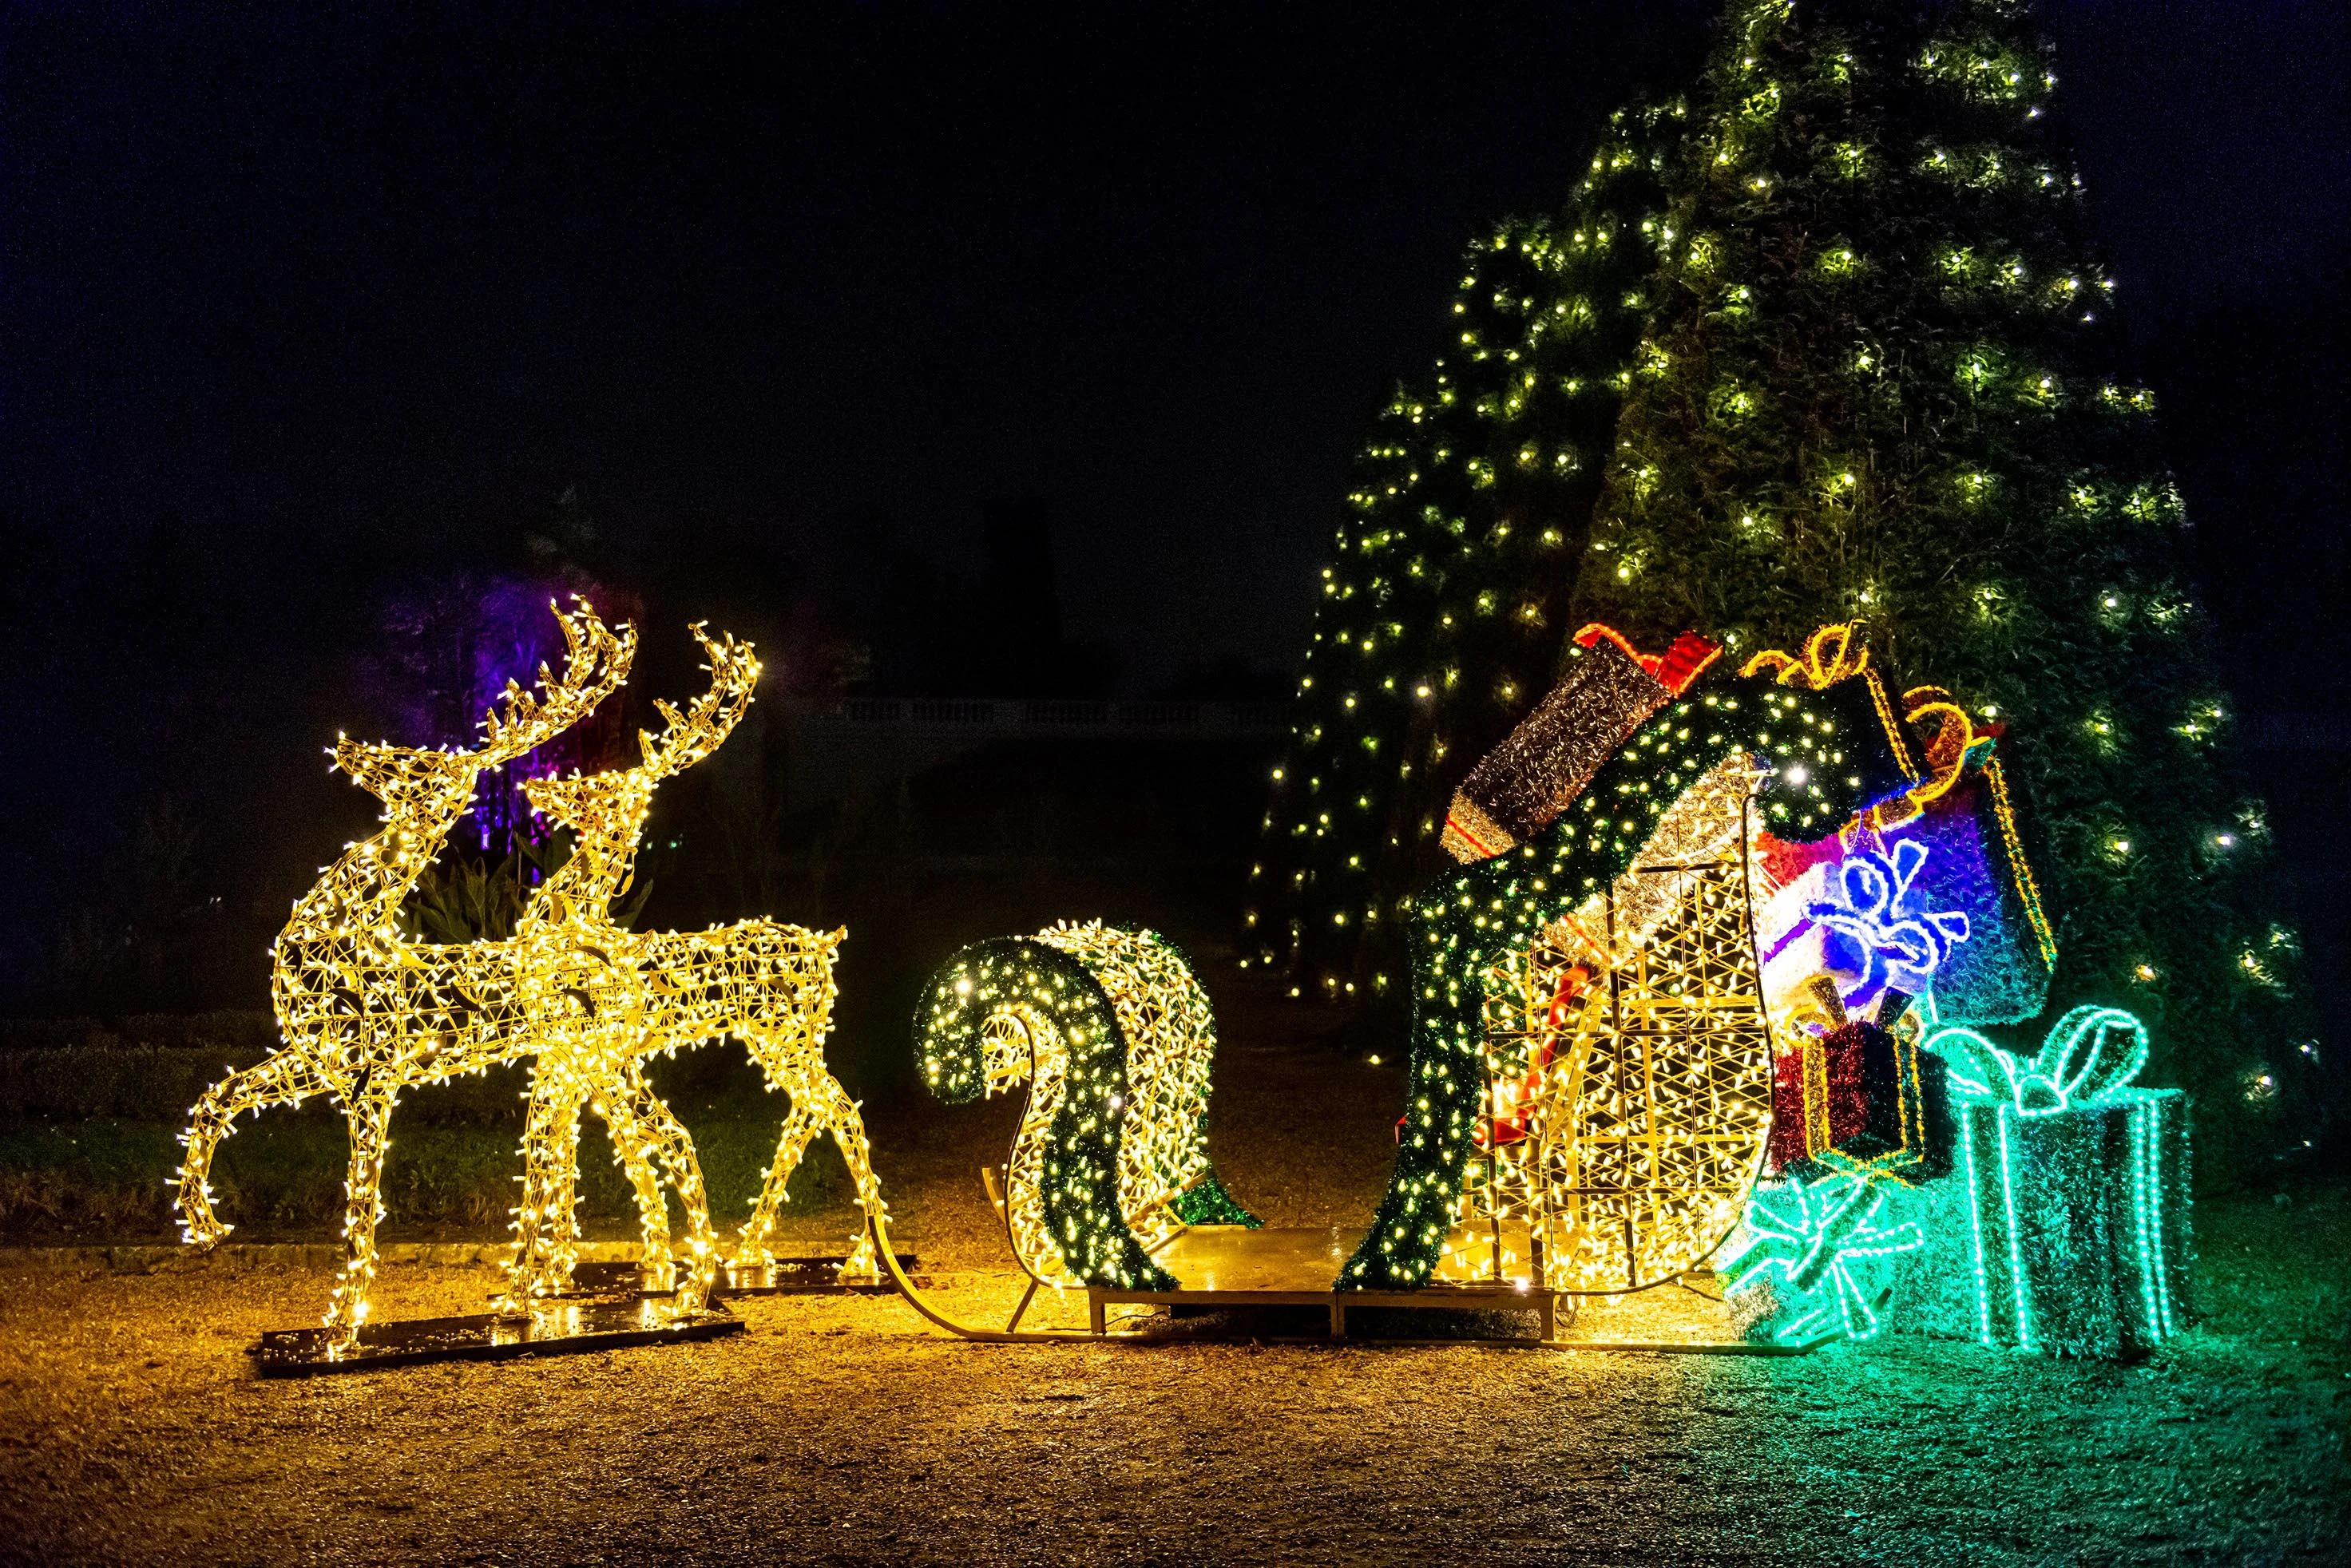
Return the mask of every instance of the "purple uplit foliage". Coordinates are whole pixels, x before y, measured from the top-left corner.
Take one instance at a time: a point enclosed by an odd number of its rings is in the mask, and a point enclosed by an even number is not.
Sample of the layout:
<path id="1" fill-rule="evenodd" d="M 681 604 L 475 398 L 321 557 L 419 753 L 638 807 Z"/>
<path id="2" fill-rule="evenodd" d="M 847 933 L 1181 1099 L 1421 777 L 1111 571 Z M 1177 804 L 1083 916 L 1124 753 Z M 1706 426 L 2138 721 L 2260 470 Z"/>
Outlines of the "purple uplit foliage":
<path id="1" fill-rule="evenodd" d="M 530 689 L 542 664 L 559 671 L 564 658 L 564 640 L 547 602 L 562 598 L 561 588 L 534 580 L 493 579 L 478 601 L 477 638 L 473 642 L 470 712 L 486 713 L 506 690 L 509 681 Z M 486 853 L 494 842 L 541 841 L 547 826 L 530 808 L 521 788 L 527 780 L 580 768 L 594 760 L 584 756 L 594 739 L 574 729 L 482 778 L 472 811 Z"/>
<path id="2" fill-rule="evenodd" d="M 560 673 L 566 651 L 560 628 L 548 606 L 580 594 L 611 622 L 635 618 L 637 603 L 576 573 L 522 574 L 456 570 L 410 586 L 386 602 L 380 652 L 369 664 L 365 682 L 394 716 L 397 735 L 404 744 L 465 747 L 480 744 L 480 721 L 511 681 L 531 689 L 542 664 Z M 520 787 L 528 779 L 611 766 L 627 738 L 625 689 L 586 721 L 481 779 L 472 811 L 481 850 L 543 841 L 549 829 L 531 810 Z"/>

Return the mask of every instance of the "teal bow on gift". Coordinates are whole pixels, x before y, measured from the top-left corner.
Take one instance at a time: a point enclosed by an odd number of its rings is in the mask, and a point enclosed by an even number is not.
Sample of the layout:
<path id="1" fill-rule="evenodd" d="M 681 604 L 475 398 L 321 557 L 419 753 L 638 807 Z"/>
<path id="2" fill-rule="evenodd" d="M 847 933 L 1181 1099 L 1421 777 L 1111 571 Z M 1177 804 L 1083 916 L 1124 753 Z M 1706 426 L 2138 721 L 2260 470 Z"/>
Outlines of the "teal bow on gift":
<path id="1" fill-rule="evenodd" d="M 1845 1338 L 1865 1341 L 1878 1333 L 1878 1312 L 1890 1291 L 1866 1284 L 1855 1270 L 1869 1260 L 1920 1249 L 1925 1238 L 1916 1222 L 1882 1226 L 1888 1196 L 1880 1186 L 1848 1176 L 1813 1184 L 1760 1185 L 1750 1193 L 1739 1250 L 1723 1267 L 1727 1292 L 1735 1293 L 1776 1275 L 1786 1304 L 1797 1314 L 1772 1333 L 1776 1341 L 1792 1343 L 1817 1336 L 1833 1312 L 1838 1315 Z"/>
<path id="2" fill-rule="evenodd" d="M 1940 1025 L 1929 994 L 1914 1004 L 1922 1013 L 1921 1048 L 1934 1051 L 1948 1062 L 1951 1090 L 1962 1100 L 2012 1106 L 2023 1118 L 2045 1117 L 2076 1107 L 2121 1100 L 2145 1065 L 2150 1050 L 2148 1030 L 2134 1014 L 2112 1007 L 2080 1006 L 2064 1014 L 2048 1032 L 2039 1053 L 2029 1061 L 1999 1047 L 1978 1031 L 1961 1025 Z"/>

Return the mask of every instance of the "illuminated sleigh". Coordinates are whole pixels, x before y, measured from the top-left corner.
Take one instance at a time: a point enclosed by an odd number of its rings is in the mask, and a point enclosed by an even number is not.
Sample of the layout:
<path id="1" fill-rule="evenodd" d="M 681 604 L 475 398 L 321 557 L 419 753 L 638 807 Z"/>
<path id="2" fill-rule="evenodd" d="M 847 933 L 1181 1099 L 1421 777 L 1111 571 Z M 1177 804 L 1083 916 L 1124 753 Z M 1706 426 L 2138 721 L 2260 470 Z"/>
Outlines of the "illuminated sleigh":
<path id="1" fill-rule="evenodd" d="M 1795 1168 L 1778 1149 L 1770 1173 L 1790 1183 L 1820 1175 L 1869 1192 L 1915 1182 L 1949 1151 L 1941 1060 L 1919 1050 L 1912 999 L 1939 989 L 1947 1016 L 2006 1023 L 2039 1011 L 2054 950 L 1991 743 L 1939 690 L 1912 690 L 1899 717 L 1853 626 L 1823 627 L 1798 654 L 1765 653 L 1733 671 L 1695 635 L 1646 656 L 1606 628 L 1588 628 L 1567 679 L 1465 783 L 1449 813 L 1446 843 L 1466 864 L 1405 904 L 1414 1013 L 1407 1101 L 1394 1175 L 1373 1224 L 1357 1233 L 1249 1231 L 1192 1218 L 1172 1201 L 1187 1172 L 1178 1161 L 1135 1183 L 1129 1142 L 1199 1152 L 1212 1026 L 1188 972 L 1155 980 L 1111 971 L 1071 931 L 966 948 L 941 970 L 916 1028 L 925 1081 L 950 1100 L 1009 1087 L 1024 1060 L 1036 1082 L 1001 1203 L 1016 1253 L 1037 1283 L 1084 1285 L 1097 1334 L 1111 1302 L 1323 1304 L 1339 1335 L 1349 1306 L 1532 1307 L 1552 1341 L 1559 1299 L 1639 1291 L 1703 1268 L 1740 1227 L 1774 1140 L 1799 1132 Z M 1909 1080 L 1888 1124 L 1849 1135 L 1808 1092 L 1859 1057 L 1835 1050 L 1882 1019 L 1907 1031 L 1865 1041 Z M 1127 1025 L 1138 1011 L 1186 1019 L 1187 1092 L 1150 1099 L 1166 1047 Z M 1838 1260 L 1876 1207 L 1847 1201 L 1822 1255 Z"/>

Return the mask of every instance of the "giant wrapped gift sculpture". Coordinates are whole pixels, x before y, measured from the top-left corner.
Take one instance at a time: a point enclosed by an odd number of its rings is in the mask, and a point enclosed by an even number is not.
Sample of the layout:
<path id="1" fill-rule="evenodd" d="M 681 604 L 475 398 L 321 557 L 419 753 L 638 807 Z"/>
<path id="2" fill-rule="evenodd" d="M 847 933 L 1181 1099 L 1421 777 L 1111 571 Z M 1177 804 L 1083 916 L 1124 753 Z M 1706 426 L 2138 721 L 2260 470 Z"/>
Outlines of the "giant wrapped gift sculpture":
<path id="1" fill-rule="evenodd" d="M 1927 999 L 1920 1044 L 1949 1062 L 1957 1111 L 1959 1155 L 1956 1178 L 1923 1187 L 1907 1211 L 1918 1218 L 1926 1239 L 1916 1266 L 1894 1295 L 1888 1322 L 1894 1328 L 2053 1353 L 2109 1356 L 2137 1354 L 2173 1335 L 2186 1320 L 2192 1250 L 2189 1219 L 2189 1136 L 2183 1092 L 2132 1086 L 2149 1050 L 2147 1030 L 2130 1013 L 2104 1007 L 2076 1007 L 2050 1030 L 2039 1053 L 2028 1061 L 2002 1050 L 1973 1029 L 1938 1022 Z"/>

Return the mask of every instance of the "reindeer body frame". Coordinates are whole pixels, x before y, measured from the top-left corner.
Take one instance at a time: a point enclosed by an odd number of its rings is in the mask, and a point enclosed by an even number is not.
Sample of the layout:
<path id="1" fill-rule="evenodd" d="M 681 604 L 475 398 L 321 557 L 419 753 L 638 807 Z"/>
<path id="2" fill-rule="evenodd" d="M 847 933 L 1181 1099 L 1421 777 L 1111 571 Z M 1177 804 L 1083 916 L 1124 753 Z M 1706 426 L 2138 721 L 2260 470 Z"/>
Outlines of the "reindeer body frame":
<path id="1" fill-rule="evenodd" d="M 765 1264 L 778 1209 L 800 1156 L 818 1132 L 831 1133 L 851 1173 L 861 1209 L 874 1221 L 885 1217 L 858 1110 L 824 1065 L 822 1048 L 835 993 L 831 969 L 842 932 L 819 933 L 760 918 L 699 933 L 630 934 L 611 922 L 611 901 L 626 892 L 655 786 L 717 748 L 748 707 L 761 670 L 748 644 L 712 641 L 696 626 L 712 676 L 710 690 L 684 714 L 658 704 L 669 725 L 663 737 L 640 736 L 644 760 L 638 768 L 532 781 L 525 787 L 536 809 L 575 831 L 574 856 L 533 895 L 522 929 L 560 932 L 569 947 L 604 966 L 615 988 L 641 988 L 650 995 L 609 998 L 622 1006 L 598 1005 L 596 1021 L 538 1057 L 526 1140 L 527 1174 L 506 1298 L 516 1305 L 567 1288 L 577 1254 L 576 1152 L 581 1110 L 601 1114 L 638 1197 L 646 1262 L 657 1283 L 705 1291 L 717 1265 L 701 1173 L 689 1139 L 643 1079 L 643 1064 L 654 1055 L 731 1033 L 743 1041 L 774 1089 L 785 1092 L 791 1106 L 758 1202 L 737 1245 L 737 1265 Z M 654 1156 L 665 1166 L 689 1226 L 684 1277 L 677 1275 Z M 862 1228 L 843 1277 L 877 1278 L 870 1226 Z"/>

